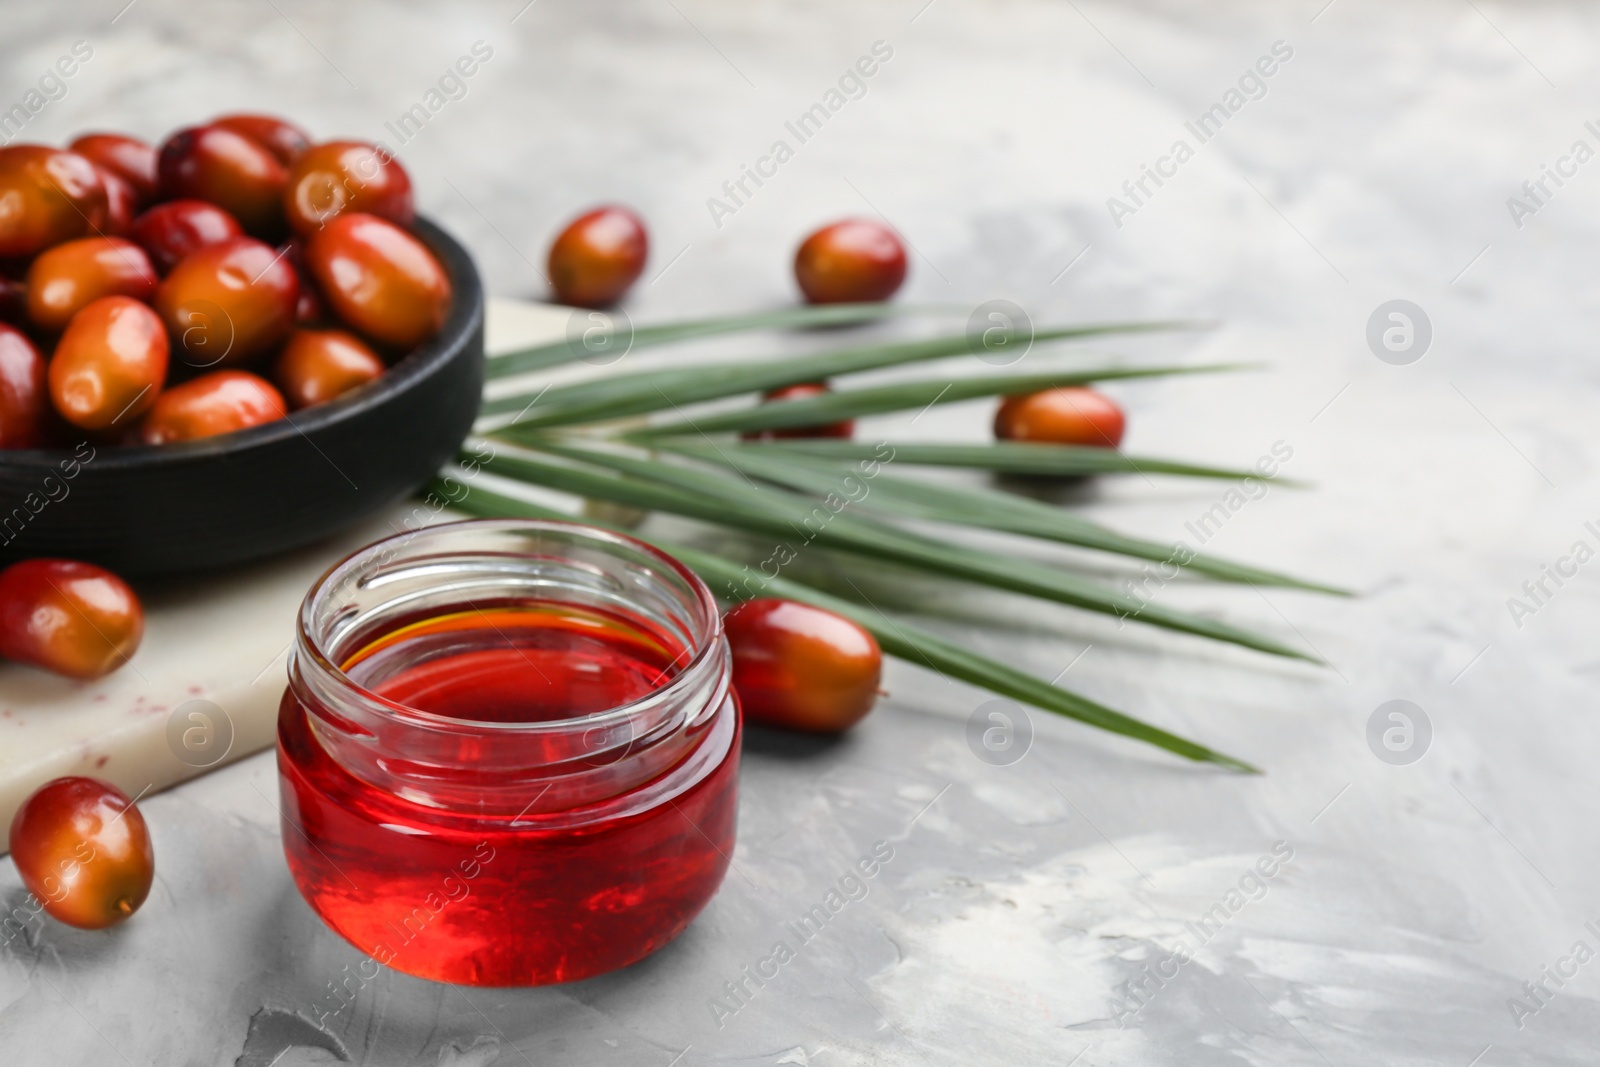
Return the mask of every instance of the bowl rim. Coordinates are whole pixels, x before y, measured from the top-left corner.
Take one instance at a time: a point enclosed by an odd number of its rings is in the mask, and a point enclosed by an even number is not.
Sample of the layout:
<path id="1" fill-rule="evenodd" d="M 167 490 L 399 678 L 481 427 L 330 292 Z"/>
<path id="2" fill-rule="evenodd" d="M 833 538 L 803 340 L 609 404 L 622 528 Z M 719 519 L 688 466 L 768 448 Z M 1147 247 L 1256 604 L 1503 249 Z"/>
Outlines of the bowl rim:
<path id="1" fill-rule="evenodd" d="M 468 251 L 444 229 L 419 214 L 407 230 L 423 242 L 439 258 L 451 280 L 453 299 L 439 332 L 394 363 L 370 385 L 357 388 L 348 395 L 254 427 L 190 441 L 156 445 L 134 444 L 96 446 L 92 461 L 83 461 L 72 448 L 0 450 L 0 470 L 54 472 L 62 463 L 75 461 L 99 468 L 153 468 L 271 447 L 298 436 L 310 439 L 313 433 L 356 419 L 420 383 L 459 355 L 469 339 L 483 327 L 484 299 L 480 278 Z"/>

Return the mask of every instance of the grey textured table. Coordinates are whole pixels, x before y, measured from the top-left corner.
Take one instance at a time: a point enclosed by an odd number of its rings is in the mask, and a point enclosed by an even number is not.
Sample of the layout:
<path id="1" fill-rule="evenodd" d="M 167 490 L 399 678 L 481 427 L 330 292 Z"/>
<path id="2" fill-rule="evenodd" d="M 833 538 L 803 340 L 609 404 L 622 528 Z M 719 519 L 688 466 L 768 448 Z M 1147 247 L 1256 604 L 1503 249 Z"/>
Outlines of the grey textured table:
<path id="1" fill-rule="evenodd" d="M 789 301 L 788 254 L 799 234 L 829 216 L 882 213 L 916 248 L 907 300 L 1016 300 L 1037 320 L 1215 316 L 1220 330 L 1125 348 L 1183 358 L 1263 360 L 1268 373 L 1119 388 L 1134 412 L 1129 449 L 1238 463 L 1287 449 L 1283 471 L 1318 486 L 1228 502 L 1226 486 L 1132 478 L 1079 491 L 1086 513 L 1155 538 L 1178 539 L 1209 514 L 1206 548 L 1354 586 L 1353 601 L 1173 582 L 1162 602 L 1214 609 L 1318 649 L 1334 667 L 1308 669 L 1022 601 L 930 588 L 880 575 L 869 588 L 988 652 L 1263 765 L 1261 778 L 1214 772 L 1035 713 L 1031 751 L 1008 767 L 977 760 L 964 738 L 982 693 L 897 664 L 872 719 L 834 745 L 755 738 L 746 756 L 735 868 L 720 895 L 680 941 L 630 971 L 565 988 L 461 991 L 385 972 L 333 999 L 360 955 L 323 929 L 292 890 L 279 850 L 271 757 L 260 756 L 144 802 L 161 865 L 145 912 L 114 935 L 81 935 L 50 924 L 7 946 L 0 972 L 0 1059 L 9 1064 L 947 1064 L 1587 1064 L 1600 1020 L 1597 893 L 1593 615 L 1596 501 L 1594 247 L 1600 220 L 1594 14 L 1580 3 L 1158 2 L 648 3 L 240 3 L 101 0 L 4 11 L 5 106 L 79 38 L 95 55 L 26 129 L 30 140 L 101 126 L 152 135 L 225 108 L 263 108 L 301 117 L 317 132 L 388 140 L 415 174 L 422 207 L 468 240 L 498 295 L 534 296 L 544 241 L 569 213 L 602 197 L 634 203 L 653 225 L 654 263 L 629 309 L 639 321 Z M 713 1003 L 878 840 L 895 858 L 776 978 L 719 1013 Z M 759 160 L 879 40 L 893 55 L 781 167 Z M 1419 304 L 1432 328 L 1426 356 L 1403 366 L 1379 360 L 1367 334 L 1375 309 L 1396 298 Z M 493 55 L 404 145 L 388 130 L 479 40 Z M 1399 765 L 1368 739 L 1374 710 L 1395 698 L 1416 702 L 1432 726 Z M 981 440 L 985 407 L 968 404 L 870 431 Z M 771 176 L 733 201 L 723 187 L 759 163 Z M 1084 558 L 1117 582 L 1133 572 Z M 0 892 L 20 898 L 8 864 Z"/>

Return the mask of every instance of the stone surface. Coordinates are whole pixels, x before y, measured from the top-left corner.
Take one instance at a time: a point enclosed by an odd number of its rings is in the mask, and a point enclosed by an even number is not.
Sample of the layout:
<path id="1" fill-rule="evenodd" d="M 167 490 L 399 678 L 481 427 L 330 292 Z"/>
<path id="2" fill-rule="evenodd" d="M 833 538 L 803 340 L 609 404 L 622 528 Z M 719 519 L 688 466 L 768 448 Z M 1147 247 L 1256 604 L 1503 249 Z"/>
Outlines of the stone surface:
<path id="1" fill-rule="evenodd" d="M 155 135 L 216 110 L 251 107 L 302 116 L 316 132 L 388 139 L 416 175 L 423 208 L 468 240 L 498 295 L 536 297 L 543 244 L 564 218 L 599 198 L 629 201 L 651 221 L 656 252 L 629 311 L 640 320 L 788 302 L 788 251 L 808 227 L 837 215 L 883 213 L 916 249 L 906 299 L 961 305 L 1007 296 L 1040 321 L 1193 315 L 1220 321 L 1215 330 L 1116 346 L 1129 353 L 1263 362 L 1260 373 L 1118 388 L 1133 413 L 1129 450 L 1237 463 L 1292 449 L 1283 472 L 1317 484 L 1231 502 L 1225 485 L 1130 478 L 1070 492 L 1087 514 L 1150 537 L 1198 539 L 1209 549 L 1350 585 L 1354 600 L 1173 582 L 1155 593 L 1314 646 L 1333 666 L 1302 668 L 1013 599 L 924 587 L 879 570 L 863 588 L 990 653 L 1262 765 L 1259 778 L 1211 772 L 1037 713 L 1027 757 L 1000 768 L 976 759 L 964 737 L 984 694 L 899 664 L 887 676 L 892 696 L 850 737 L 821 746 L 754 736 L 744 769 L 740 841 L 726 888 L 682 939 L 637 968 L 575 986 L 531 991 L 459 990 L 383 973 L 334 1016 L 328 987 L 360 956 L 319 926 L 290 887 L 278 847 L 271 758 L 260 756 L 145 801 L 161 873 L 145 912 L 109 936 L 36 923 L 7 938 L 0 976 L 0 1046 L 14 1063 L 381 1064 L 686 1063 L 1585 1064 L 1600 1015 L 1592 952 L 1600 864 L 1582 828 L 1595 822 L 1594 582 L 1573 546 L 1599 547 L 1590 282 L 1599 212 L 1588 162 L 1597 28 L 1581 4 L 1099 2 L 668 4 L 137 3 L 35 5 L 5 13 L 6 107 L 79 38 L 95 55 L 28 125 L 26 137 L 57 140 L 88 126 Z M 710 1003 L 878 839 L 892 843 L 896 859 L 783 971 L 719 1025 Z M 706 206 L 881 39 L 894 55 L 764 184 L 717 220 Z M 1368 347 L 1368 319 L 1395 298 L 1424 308 L 1433 338 L 1421 361 L 1391 366 Z M 1397 766 L 1367 739 L 1375 711 L 1395 698 L 1416 702 L 1432 725 L 1422 758 Z M 409 144 L 385 133 L 479 39 L 494 54 Z M 982 439 L 987 408 L 977 403 L 862 427 L 894 437 Z M 1281 60 L 1205 143 L 1190 128 L 1282 40 Z M 1135 200 L 1122 191 L 1182 139 L 1194 154 Z M 1084 557 L 1082 564 L 1121 582 L 1131 569 Z"/>

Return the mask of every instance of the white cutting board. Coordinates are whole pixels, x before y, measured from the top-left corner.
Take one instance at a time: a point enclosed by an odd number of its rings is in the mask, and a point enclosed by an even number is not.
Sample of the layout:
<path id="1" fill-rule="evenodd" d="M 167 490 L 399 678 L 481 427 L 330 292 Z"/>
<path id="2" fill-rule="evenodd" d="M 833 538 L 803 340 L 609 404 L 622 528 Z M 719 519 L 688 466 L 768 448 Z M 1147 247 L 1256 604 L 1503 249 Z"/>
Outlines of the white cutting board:
<path id="1" fill-rule="evenodd" d="M 146 608 L 146 637 L 131 663 L 95 683 L 76 682 L 16 664 L 0 663 L 0 855 L 15 808 L 38 786 L 59 775 L 86 774 L 109 780 L 132 796 L 160 790 L 272 745 L 277 707 L 286 684 L 286 659 L 297 609 L 309 586 L 331 565 L 357 547 L 397 531 L 399 521 L 417 505 L 408 502 L 328 542 L 220 576 L 139 584 Z M 492 354 L 565 337 L 571 308 L 490 299 L 486 316 L 486 349 Z"/>

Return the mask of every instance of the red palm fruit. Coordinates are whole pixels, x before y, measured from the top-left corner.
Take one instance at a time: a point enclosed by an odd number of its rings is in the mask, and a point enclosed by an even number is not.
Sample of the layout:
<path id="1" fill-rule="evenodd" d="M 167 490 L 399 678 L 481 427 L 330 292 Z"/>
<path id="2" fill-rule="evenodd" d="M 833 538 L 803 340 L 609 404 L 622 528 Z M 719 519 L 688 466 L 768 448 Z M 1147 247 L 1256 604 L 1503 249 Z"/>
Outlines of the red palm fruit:
<path id="1" fill-rule="evenodd" d="M 154 200 L 159 190 L 157 149 L 147 143 L 119 134 L 96 133 L 80 136 L 70 144 L 70 150 L 88 159 L 102 169 L 118 176 L 131 186 L 140 204 L 148 204 Z"/>
<path id="2" fill-rule="evenodd" d="M 158 281 L 155 271 L 143 250 L 132 242 L 119 237 L 90 237 L 64 243 L 47 250 L 34 260 L 27 274 L 28 309 L 30 321 L 41 330 L 51 333 L 62 331 L 78 311 L 96 299 L 114 295 L 128 296 L 140 301 L 149 301 L 154 294 Z"/>
<path id="3" fill-rule="evenodd" d="M 70 926 L 100 930 L 128 919 L 147 898 L 154 875 L 153 847 L 143 815 L 122 791 L 98 779 L 73 776 L 51 780 L 27 798 L 14 816 L 9 833 L 10 853 L 25 886 L 39 900 L 45 912 Z"/>
<path id="4" fill-rule="evenodd" d="M 169 199 L 184 198 L 205 200 L 224 208 L 241 223 L 248 233 L 274 238 L 284 229 L 281 201 L 288 171 L 273 153 L 253 140 L 232 131 L 216 127 L 191 127 L 174 133 L 160 148 L 158 167 L 162 195 Z"/>
<path id="5" fill-rule="evenodd" d="M 642 220 L 630 210 L 616 205 L 590 210 L 567 225 L 554 241 L 548 254 L 547 269 L 556 299 L 561 303 L 590 308 L 609 307 L 621 298 L 641 274 L 648 256 L 648 235 Z"/>
<path id="6" fill-rule="evenodd" d="M 1114 448 L 1120 444 L 1125 430 L 1125 416 L 1120 407 L 1108 397 L 1089 388 L 1076 386 L 1050 389 L 1035 393 L 1008 397 L 1002 402 L 995 416 L 994 433 L 998 440 Z"/>
<path id="7" fill-rule="evenodd" d="M 259 114 L 241 113 L 216 118 L 208 125 L 236 133 L 249 139 L 268 150 L 285 166 L 291 165 L 311 145 L 310 136 L 305 130 L 278 117 Z"/>
<path id="8" fill-rule="evenodd" d="M 154 303 L 172 337 L 176 356 L 189 365 L 198 367 L 237 366 L 267 354 L 283 341 L 294 327 L 300 282 L 294 268 L 273 247 L 249 237 L 238 237 L 191 252 L 171 271 L 158 287 Z"/>
<path id="9" fill-rule="evenodd" d="M 303 255 L 325 302 L 342 321 L 373 341 L 402 349 L 411 348 L 434 336 L 443 325 L 450 306 L 453 290 L 444 269 L 424 244 L 388 220 L 364 213 L 344 213 L 308 237 Z"/>
<path id="10" fill-rule="evenodd" d="M 45 361 L 28 338 L 19 331 L 0 324 L 0 449 L 23 449 L 40 447 L 44 444 L 49 420 L 49 397 Z"/>
<path id="11" fill-rule="evenodd" d="M 168 338 L 160 319 L 149 307 L 128 296 L 104 296 L 78 311 L 62 334 L 48 368 L 49 393 L 57 413 L 77 427 L 95 432 L 133 424 L 153 404 L 165 380 L 168 364 Z"/>
<path id="12" fill-rule="evenodd" d="M 16 145 L 0 148 L 0 258 L 32 256 L 56 244 L 102 231 L 107 219 L 107 192 L 95 164 L 75 153 L 37 145 Z"/>
<path id="13" fill-rule="evenodd" d="M 144 626 L 144 611 L 132 589 L 114 573 L 92 564 L 62 559 L 29 559 L 0 570 L 0 656 L 75 679 L 96 679 L 123 665 L 132 656 L 141 642 Z"/>
<path id="14" fill-rule="evenodd" d="M 154 445 L 198 439 L 236 431 L 278 420 L 284 417 L 286 410 L 284 399 L 270 383 L 254 374 L 234 369 L 205 374 L 163 392 L 145 417 L 138 430 L 139 443 Z"/>
<path id="15" fill-rule="evenodd" d="M 397 159 L 385 151 L 365 142 L 338 141 L 315 145 L 300 155 L 291 168 L 283 199 L 284 212 L 295 233 L 308 235 L 341 214 L 359 212 L 375 215 L 407 228 L 415 219 L 412 187 L 408 174 Z"/>
<path id="16" fill-rule="evenodd" d="M 763 597 L 740 604 L 725 614 L 724 625 L 732 656 L 734 684 L 745 716 L 756 723 L 807 732 L 832 733 L 850 728 L 871 710 L 878 694 L 882 663 L 881 651 L 873 636 L 853 621 L 810 604 Z"/>
<path id="17" fill-rule="evenodd" d="M 159 272 L 165 275 L 191 252 L 244 235 L 243 229 L 235 219 L 220 207 L 200 200 L 173 200 L 154 206 L 136 217 L 131 227 L 129 236 L 144 249 Z"/>
<path id="18" fill-rule="evenodd" d="M 797 282 L 807 302 L 815 304 L 887 301 L 900 287 L 907 273 L 907 260 L 903 244 L 890 228 L 870 220 L 843 220 L 817 230 L 801 244 L 795 256 L 794 269 Z"/>
<path id="19" fill-rule="evenodd" d="M 274 364 L 273 376 L 291 407 L 298 409 L 326 402 L 381 376 L 385 370 L 385 364 L 372 349 L 354 335 L 342 330 L 296 329 Z"/>

